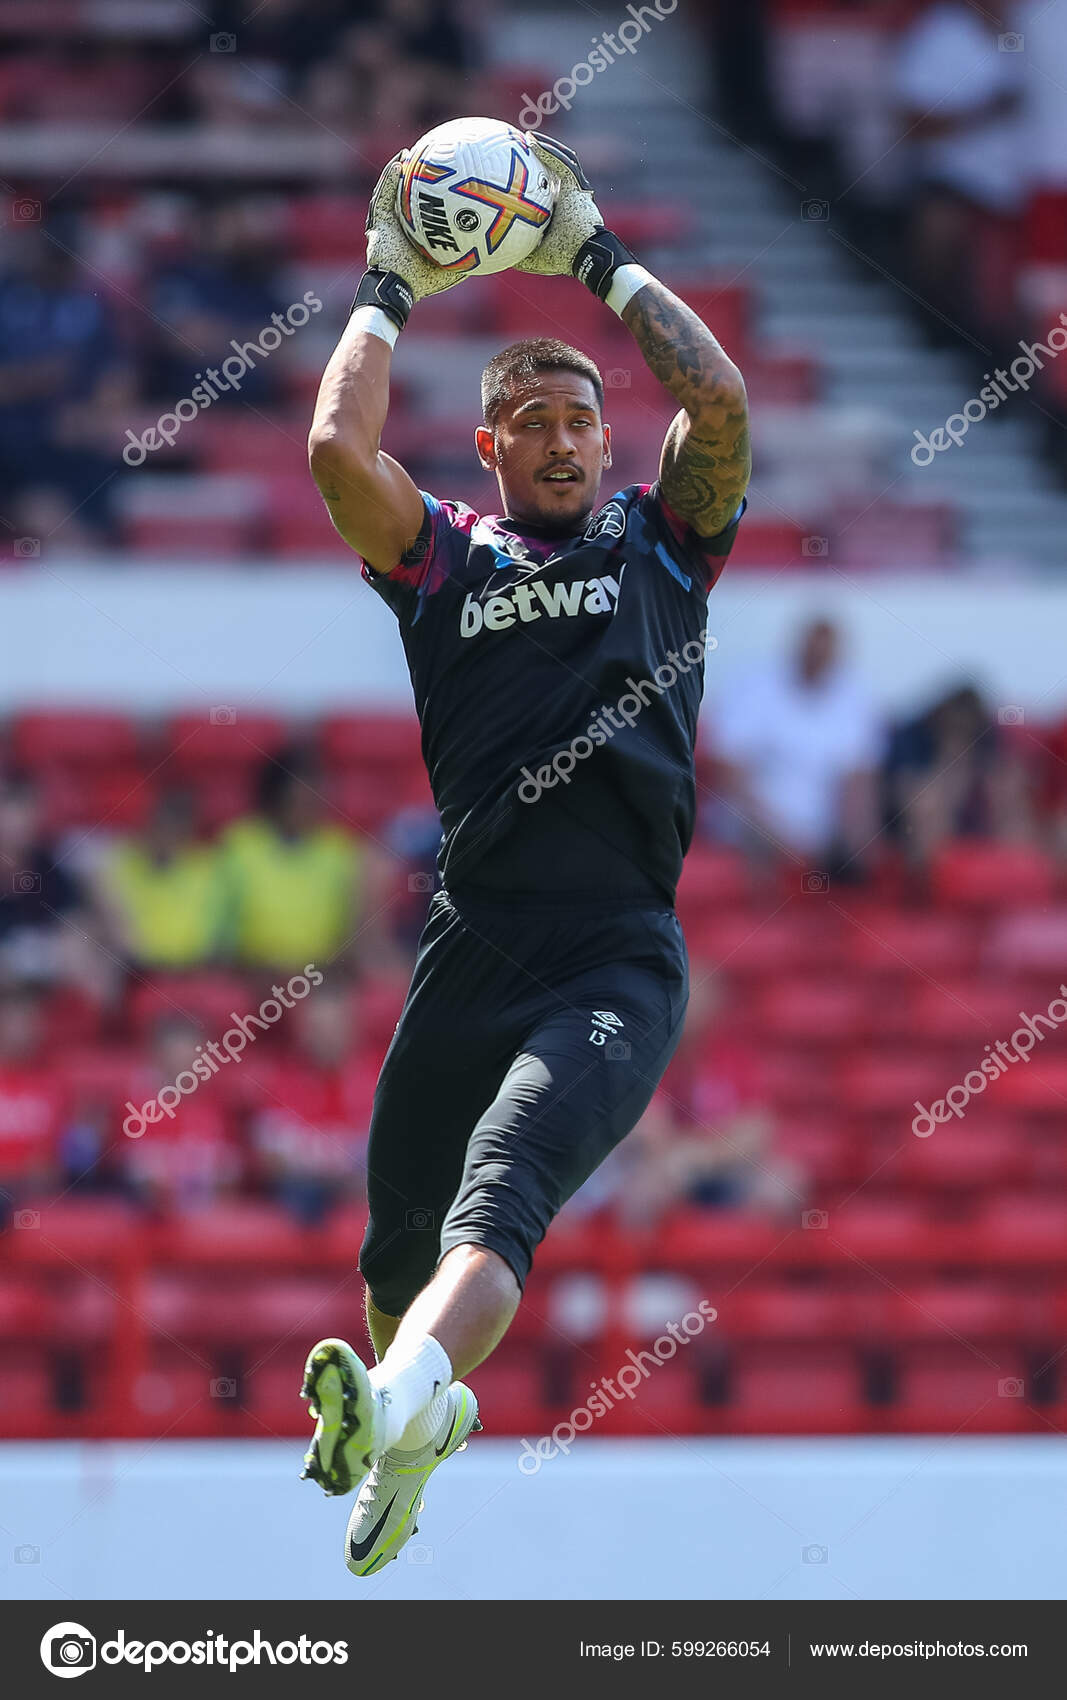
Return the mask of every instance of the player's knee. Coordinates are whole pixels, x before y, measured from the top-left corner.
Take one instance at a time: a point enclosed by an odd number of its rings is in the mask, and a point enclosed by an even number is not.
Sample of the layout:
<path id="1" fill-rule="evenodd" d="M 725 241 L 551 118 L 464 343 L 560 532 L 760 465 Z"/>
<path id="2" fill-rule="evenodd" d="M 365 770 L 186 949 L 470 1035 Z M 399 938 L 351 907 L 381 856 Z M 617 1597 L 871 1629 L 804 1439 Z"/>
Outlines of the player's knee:
<path id="1" fill-rule="evenodd" d="M 411 1249 L 395 1239 L 380 1246 L 369 1235 L 360 1252 L 359 1267 L 375 1308 L 389 1316 L 400 1317 L 433 1275 L 436 1258 L 435 1251 L 423 1256 L 412 1256 Z"/>

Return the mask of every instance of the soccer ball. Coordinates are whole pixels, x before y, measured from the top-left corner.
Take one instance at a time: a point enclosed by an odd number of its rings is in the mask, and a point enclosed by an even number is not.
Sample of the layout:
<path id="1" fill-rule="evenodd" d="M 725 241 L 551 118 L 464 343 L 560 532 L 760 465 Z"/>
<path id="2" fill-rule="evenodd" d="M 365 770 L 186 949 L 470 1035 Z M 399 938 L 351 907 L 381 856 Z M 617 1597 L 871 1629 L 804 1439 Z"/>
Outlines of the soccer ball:
<path id="1" fill-rule="evenodd" d="M 560 181 L 545 170 L 522 132 L 501 120 L 467 118 L 446 122 L 429 131 L 403 155 L 396 208 L 406 236 L 428 258 L 444 270 L 462 273 L 498 274 L 523 261 L 537 246 L 553 212 Z"/>

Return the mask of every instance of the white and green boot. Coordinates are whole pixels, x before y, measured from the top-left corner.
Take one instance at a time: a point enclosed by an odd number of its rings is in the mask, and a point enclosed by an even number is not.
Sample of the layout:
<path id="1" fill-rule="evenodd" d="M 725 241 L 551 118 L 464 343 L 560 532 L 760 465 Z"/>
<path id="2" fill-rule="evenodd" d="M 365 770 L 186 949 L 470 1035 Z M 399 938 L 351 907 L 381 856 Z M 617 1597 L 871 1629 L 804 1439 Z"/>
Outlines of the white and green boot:
<path id="1" fill-rule="evenodd" d="M 347 1567 L 356 1576 L 369 1576 L 394 1559 L 413 1534 L 417 1532 L 417 1518 L 424 1506 L 423 1491 L 430 1474 L 449 1457 L 465 1448 L 469 1434 L 481 1429 L 476 1396 L 464 1383 L 453 1382 L 448 1390 L 448 1404 L 440 1429 L 430 1441 L 412 1452 L 392 1450 L 379 1457 L 361 1486 L 346 1532 L 345 1551 Z"/>
<path id="2" fill-rule="evenodd" d="M 328 1337 L 312 1348 L 305 1365 L 301 1396 L 309 1402 L 309 1414 L 317 1420 L 310 1448 L 305 1455 L 301 1478 L 318 1482 L 328 1496 L 350 1493 L 364 1478 L 381 1452 L 384 1423 L 379 1395 L 372 1389 L 365 1364 L 345 1341 Z"/>

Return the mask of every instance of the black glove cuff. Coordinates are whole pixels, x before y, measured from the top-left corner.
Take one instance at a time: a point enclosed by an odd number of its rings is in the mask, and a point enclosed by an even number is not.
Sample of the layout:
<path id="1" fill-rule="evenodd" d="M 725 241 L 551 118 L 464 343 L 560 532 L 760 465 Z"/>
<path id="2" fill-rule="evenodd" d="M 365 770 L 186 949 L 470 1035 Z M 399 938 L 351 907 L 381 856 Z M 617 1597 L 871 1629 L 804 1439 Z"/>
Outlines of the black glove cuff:
<path id="1" fill-rule="evenodd" d="M 616 235 L 601 226 L 579 249 L 572 266 L 573 275 L 581 281 L 601 300 L 606 299 L 615 272 L 620 265 L 636 263 L 636 257 Z"/>
<path id="2" fill-rule="evenodd" d="M 414 303 L 414 296 L 408 283 L 395 272 L 372 268 L 363 274 L 349 313 L 361 306 L 372 306 L 384 311 L 402 332 Z"/>

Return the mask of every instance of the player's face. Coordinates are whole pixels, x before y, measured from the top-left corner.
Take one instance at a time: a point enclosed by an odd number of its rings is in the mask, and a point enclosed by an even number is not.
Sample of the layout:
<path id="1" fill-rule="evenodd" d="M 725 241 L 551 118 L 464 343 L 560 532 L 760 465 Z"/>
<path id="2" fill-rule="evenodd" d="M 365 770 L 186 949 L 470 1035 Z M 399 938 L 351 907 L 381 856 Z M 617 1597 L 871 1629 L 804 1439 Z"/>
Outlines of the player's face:
<path id="1" fill-rule="evenodd" d="M 594 508 L 603 470 L 610 465 L 610 428 L 603 424 L 592 381 L 582 375 L 563 371 L 541 374 L 516 391 L 500 410 L 494 430 L 480 429 L 476 436 L 482 464 L 496 472 L 506 513 L 511 519 L 556 528 L 564 535 L 576 533 Z"/>

